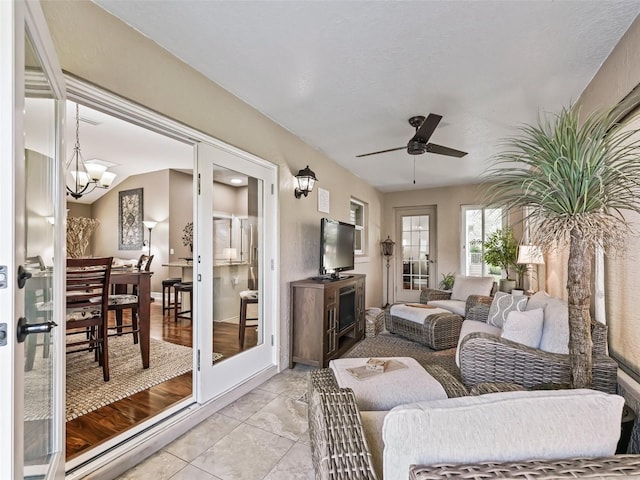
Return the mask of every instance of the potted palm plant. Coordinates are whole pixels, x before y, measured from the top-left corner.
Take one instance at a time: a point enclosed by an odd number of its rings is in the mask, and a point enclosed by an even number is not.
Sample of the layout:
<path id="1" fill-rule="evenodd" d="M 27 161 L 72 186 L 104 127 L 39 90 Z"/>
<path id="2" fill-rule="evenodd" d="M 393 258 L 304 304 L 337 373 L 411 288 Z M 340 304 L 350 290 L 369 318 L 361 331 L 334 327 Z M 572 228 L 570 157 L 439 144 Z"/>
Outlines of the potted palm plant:
<path id="1" fill-rule="evenodd" d="M 590 304 L 593 254 L 597 246 L 610 253 L 618 252 L 631 228 L 624 216 L 625 211 L 640 212 L 640 142 L 638 132 L 620 121 L 639 100 L 635 96 L 606 111 L 596 112 L 582 119 L 577 107 L 563 108 L 559 113 L 540 118 L 536 125 L 522 126 L 519 134 L 506 142 L 507 150 L 496 157 L 486 176 L 489 203 L 511 210 L 523 209 L 526 213 L 525 220 L 536 228 L 531 228 L 531 241 L 545 250 L 569 245 L 567 286 L 569 327 L 569 353 L 571 361 L 571 385 L 576 388 L 590 387 L 592 379 L 592 354 Z"/>
<path id="2" fill-rule="evenodd" d="M 511 228 L 504 229 L 499 229 L 492 233 L 483 245 L 484 249 L 484 253 L 483 257 L 485 262 L 490 265 L 501 268 L 504 273 L 505 271 L 506 278 L 500 280 L 499 290 L 503 292 L 509 292 L 516 287 L 516 282 L 509 278 L 509 269 L 516 265 L 517 255 L 517 243 L 515 239 Z"/>

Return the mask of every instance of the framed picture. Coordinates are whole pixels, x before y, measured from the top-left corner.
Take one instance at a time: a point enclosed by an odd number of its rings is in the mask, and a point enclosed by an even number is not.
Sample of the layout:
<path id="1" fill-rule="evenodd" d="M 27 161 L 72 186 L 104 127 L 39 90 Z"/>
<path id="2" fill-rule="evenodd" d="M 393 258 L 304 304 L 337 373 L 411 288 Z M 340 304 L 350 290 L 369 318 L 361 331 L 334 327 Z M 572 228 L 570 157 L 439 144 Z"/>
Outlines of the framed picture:
<path id="1" fill-rule="evenodd" d="M 143 188 L 119 191 L 119 201 L 118 206 L 119 210 L 118 235 L 118 250 L 141 250 L 143 246 L 144 235 L 143 224 Z"/>
<path id="2" fill-rule="evenodd" d="M 330 213 L 330 192 L 327 190 L 318 187 L 318 211 L 324 213 Z"/>

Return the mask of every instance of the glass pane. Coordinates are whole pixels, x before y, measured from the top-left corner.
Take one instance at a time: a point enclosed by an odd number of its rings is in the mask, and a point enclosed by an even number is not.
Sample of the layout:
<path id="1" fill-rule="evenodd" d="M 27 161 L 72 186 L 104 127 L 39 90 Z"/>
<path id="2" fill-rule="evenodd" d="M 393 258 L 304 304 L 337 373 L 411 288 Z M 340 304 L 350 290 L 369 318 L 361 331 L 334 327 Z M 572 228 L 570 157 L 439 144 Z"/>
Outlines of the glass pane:
<path id="1" fill-rule="evenodd" d="M 429 265 L 428 261 L 429 249 L 429 215 L 422 215 L 420 216 L 402 216 L 403 234 L 403 289 L 418 290 L 428 286 L 429 278 Z"/>
<path id="2" fill-rule="evenodd" d="M 262 194 L 263 190 L 263 181 L 220 166 L 214 166 L 213 203 L 214 218 L 213 222 L 214 276 L 213 287 L 213 339 L 214 361 L 222 361 L 242 351 L 262 344 L 264 340 L 262 306 L 258 284 L 259 272 L 258 272 L 263 216 Z M 228 345 L 230 338 L 235 339 L 231 342 L 237 345 L 237 349 L 223 349 L 223 345 Z"/>
<path id="3" fill-rule="evenodd" d="M 56 175 L 56 101 L 28 35 L 26 39 L 25 104 L 24 120 L 25 136 L 25 267 L 32 275 L 25 285 L 25 313 L 27 322 L 32 324 L 52 321 L 52 290 L 54 243 L 54 229 L 53 225 Z M 29 335 L 25 341 L 24 408 L 24 451 L 25 474 L 32 478 L 44 478 L 48 463 L 54 450 L 53 437 L 54 433 L 53 414 L 54 391 L 53 374 L 54 360 L 59 353 L 55 351 L 53 338 L 61 329 L 53 329 L 51 333 Z"/>

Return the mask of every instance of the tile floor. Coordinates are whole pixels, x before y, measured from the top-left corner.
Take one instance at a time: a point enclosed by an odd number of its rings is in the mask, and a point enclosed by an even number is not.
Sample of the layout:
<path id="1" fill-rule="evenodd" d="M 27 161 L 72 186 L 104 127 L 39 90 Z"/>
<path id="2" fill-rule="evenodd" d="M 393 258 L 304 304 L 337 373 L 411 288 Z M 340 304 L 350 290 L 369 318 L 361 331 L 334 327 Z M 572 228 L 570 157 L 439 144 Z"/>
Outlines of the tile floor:
<path id="1" fill-rule="evenodd" d="M 118 478 L 118 480 L 276 480 L 310 480 L 314 478 L 309 441 L 306 404 L 298 400 L 307 390 L 307 374 L 312 368 L 298 365 L 292 370 L 285 370 L 213 415 L 187 433 Z"/>

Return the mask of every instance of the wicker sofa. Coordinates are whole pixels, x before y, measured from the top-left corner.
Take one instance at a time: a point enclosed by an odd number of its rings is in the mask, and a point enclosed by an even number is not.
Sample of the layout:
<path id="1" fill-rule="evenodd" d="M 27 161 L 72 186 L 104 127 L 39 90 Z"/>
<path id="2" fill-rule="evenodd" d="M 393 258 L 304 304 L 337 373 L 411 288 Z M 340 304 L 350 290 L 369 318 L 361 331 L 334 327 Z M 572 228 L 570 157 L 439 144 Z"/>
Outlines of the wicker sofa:
<path id="1" fill-rule="evenodd" d="M 458 350 L 460 373 L 465 386 L 470 389 L 475 384 L 501 382 L 518 384 L 531 390 L 542 385 L 568 385 L 570 380 L 570 359 L 568 354 L 552 353 L 520 344 L 490 333 L 476 332 L 465 335 L 469 330 L 465 325 Z M 617 363 L 607 355 L 607 326 L 592 319 L 591 328 L 593 347 L 593 381 L 592 388 L 607 393 L 617 393 Z M 468 308 L 472 312 L 465 318 L 465 323 L 487 322 L 491 297 L 480 298 L 475 296 Z"/>
<path id="2" fill-rule="evenodd" d="M 311 372 L 309 383 L 309 429 L 316 480 L 340 479 L 381 480 L 374 466 L 374 461 L 370 445 L 380 440 L 371 439 L 371 434 L 366 432 L 353 392 L 349 389 L 339 388 L 330 369 L 322 369 Z M 432 480 L 457 478 L 472 479 L 525 479 L 598 478 L 625 477 L 640 478 L 640 455 L 613 455 L 604 457 L 572 458 L 560 460 L 533 460 L 502 462 L 480 462 L 468 464 L 438 463 L 431 465 L 415 465 L 410 468 L 407 477 L 416 480 Z M 426 433 L 437 437 L 437 433 Z"/>

